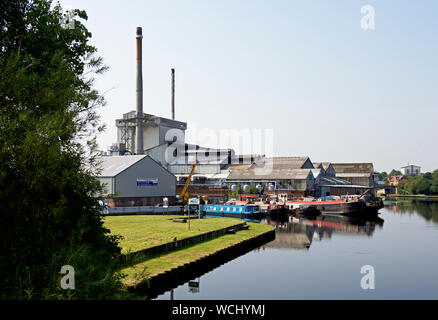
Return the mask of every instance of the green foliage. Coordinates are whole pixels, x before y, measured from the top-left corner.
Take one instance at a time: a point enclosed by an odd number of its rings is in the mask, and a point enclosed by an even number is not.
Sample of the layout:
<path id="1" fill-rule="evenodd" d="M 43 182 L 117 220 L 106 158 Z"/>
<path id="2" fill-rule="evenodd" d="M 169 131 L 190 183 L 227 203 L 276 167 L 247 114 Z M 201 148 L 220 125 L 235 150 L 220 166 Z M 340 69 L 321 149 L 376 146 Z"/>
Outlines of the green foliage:
<path id="1" fill-rule="evenodd" d="M 259 194 L 259 192 L 257 188 L 253 185 L 249 185 L 248 189 L 244 192 L 244 194 L 251 195 L 255 195 Z"/>
<path id="2" fill-rule="evenodd" d="M 412 194 L 417 195 L 415 194 L 430 195 L 438 195 L 438 170 L 436 170 L 432 173 L 427 173 L 419 176 L 413 177 L 408 177 L 400 182 L 398 186 L 397 190 L 399 194 Z"/>
<path id="3" fill-rule="evenodd" d="M 242 192 L 240 188 L 240 186 L 237 186 L 236 190 L 233 192 L 232 192 L 230 197 L 229 198 L 239 199 L 238 198 L 239 196 Z"/>
<path id="4" fill-rule="evenodd" d="M 253 185 L 249 185 L 247 189 L 244 191 L 238 185 L 235 191 L 229 194 L 229 198 L 231 198 L 238 199 L 240 194 L 251 195 L 257 195 L 260 193 L 258 189 Z"/>
<path id="5" fill-rule="evenodd" d="M 377 174 L 379 181 L 384 181 L 384 182 L 386 181 L 388 176 L 387 172 L 383 171 L 385 172 L 377 173 Z"/>
<path id="6" fill-rule="evenodd" d="M 93 178 L 94 174 L 90 168 L 97 166 L 96 134 L 104 128 L 99 123 L 96 108 L 104 105 L 104 98 L 93 88 L 93 75 L 102 73 L 106 68 L 99 57 L 93 57 L 96 49 L 88 44 L 91 35 L 78 18 L 87 19 L 86 12 L 76 10 L 74 30 L 61 28 L 60 20 L 63 15 L 60 5 L 52 7 L 50 0 L 3 0 L 0 5 L 0 187 L 1 214 L 0 219 L 0 271 L 0 299 L 20 299 L 101 298 L 106 297 L 120 289 L 120 274 L 115 272 L 115 259 L 120 253 L 117 237 L 109 235 L 109 231 L 104 227 L 95 195 L 102 191 L 102 186 Z M 60 289 L 60 268 L 67 264 L 72 265 L 76 272 L 76 290 L 68 291 Z"/>
<path id="7" fill-rule="evenodd" d="M 402 175 L 402 172 L 398 170 L 392 169 L 392 170 L 388 175 L 388 177 L 399 175 Z"/>

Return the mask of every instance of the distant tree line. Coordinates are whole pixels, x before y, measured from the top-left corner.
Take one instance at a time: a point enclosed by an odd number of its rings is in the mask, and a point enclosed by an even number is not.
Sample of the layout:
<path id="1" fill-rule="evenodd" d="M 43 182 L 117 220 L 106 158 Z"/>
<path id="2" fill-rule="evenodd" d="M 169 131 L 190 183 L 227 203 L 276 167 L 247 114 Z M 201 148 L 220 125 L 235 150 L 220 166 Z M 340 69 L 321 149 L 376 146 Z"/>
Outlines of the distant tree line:
<path id="1" fill-rule="evenodd" d="M 397 190 L 399 194 L 413 194 L 415 195 L 419 194 L 430 195 L 438 195 L 438 169 L 432 173 L 428 172 L 419 176 L 411 177 L 409 176 L 399 182 Z"/>

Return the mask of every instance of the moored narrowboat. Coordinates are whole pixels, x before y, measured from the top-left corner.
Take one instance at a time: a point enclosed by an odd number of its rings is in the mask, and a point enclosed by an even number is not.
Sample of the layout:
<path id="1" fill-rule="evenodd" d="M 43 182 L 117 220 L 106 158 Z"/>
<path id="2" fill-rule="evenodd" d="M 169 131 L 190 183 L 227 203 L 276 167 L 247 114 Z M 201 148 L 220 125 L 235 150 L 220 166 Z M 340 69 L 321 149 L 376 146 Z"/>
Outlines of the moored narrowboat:
<path id="1" fill-rule="evenodd" d="M 203 206 L 202 210 L 206 215 L 211 216 L 224 217 L 228 217 L 244 219 L 260 219 L 265 213 L 261 211 L 258 205 L 252 204 L 235 205 L 231 204 L 218 205 L 216 204 L 207 204 Z"/>

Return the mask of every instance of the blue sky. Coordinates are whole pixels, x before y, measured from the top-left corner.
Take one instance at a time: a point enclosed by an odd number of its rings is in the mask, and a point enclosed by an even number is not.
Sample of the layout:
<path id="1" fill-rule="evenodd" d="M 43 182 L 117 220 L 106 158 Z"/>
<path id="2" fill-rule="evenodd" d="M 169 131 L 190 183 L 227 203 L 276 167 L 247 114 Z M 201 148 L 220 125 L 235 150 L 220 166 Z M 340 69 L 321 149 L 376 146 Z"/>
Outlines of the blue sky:
<path id="1" fill-rule="evenodd" d="M 309 155 L 313 161 L 350 162 L 373 162 L 377 171 L 390 170 L 410 163 L 421 165 L 425 171 L 438 168 L 437 128 L 438 118 L 438 79 L 436 73 L 438 69 L 438 1 L 396 1 L 316 0 L 310 1 L 212 0 L 108 1 L 62 0 L 63 6 L 87 10 L 89 20 L 85 23 L 93 35 L 92 42 L 111 69 L 97 80 L 96 87 L 102 92 L 106 91 L 107 106 L 101 111 L 102 119 L 108 126 L 98 141 L 103 150 L 116 141 L 115 119 L 135 108 L 135 31 L 137 26 L 143 27 L 144 112 L 170 118 L 170 68 L 176 68 L 176 118 L 188 123 L 188 142 L 206 144 L 196 132 L 203 129 L 274 129 L 274 155 L 279 156 Z M 362 17 L 360 10 L 365 4 L 375 7 L 375 30 L 364 31 L 360 25 Z"/>

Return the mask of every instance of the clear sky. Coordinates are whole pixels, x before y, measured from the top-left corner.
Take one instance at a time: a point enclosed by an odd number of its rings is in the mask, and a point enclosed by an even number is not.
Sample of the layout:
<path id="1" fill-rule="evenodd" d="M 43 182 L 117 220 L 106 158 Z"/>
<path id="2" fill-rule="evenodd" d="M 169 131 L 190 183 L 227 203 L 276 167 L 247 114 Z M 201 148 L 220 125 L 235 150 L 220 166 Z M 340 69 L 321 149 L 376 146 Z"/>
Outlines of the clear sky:
<path id="1" fill-rule="evenodd" d="M 191 143 L 206 144 L 199 132 L 203 129 L 274 129 L 274 155 L 279 156 L 293 156 L 308 155 L 314 161 L 349 162 L 373 162 L 377 171 L 396 169 L 408 163 L 420 165 L 426 172 L 438 168 L 437 128 L 438 118 L 438 2 L 434 0 L 413 1 L 393 0 L 378 1 L 364 0 L 269 0 L 157 0 L 151 1 L 61 0 L 63 7 L 85 9 L 90 17 L 86 25 L 93 35 L 92 42 L 111 69 L 97 80 L 96 85 L 101 92 L 113 89 L 106 93 L 107 105 L 101 112 L 103 122 L 107 124 L 107 131 L 100 136 L 99 143 L 104 150 L 116 140 L 115 118 L 135 109 L 135 33 L 137 25 L 143 27 L 144 112 L 170 118 L 170 68 L 176 68 L 176 119 L 188 123 L 187 140 Z M 375 10 L 375 30 L 361 29 L 361 8 L 371 4 Z"/>

